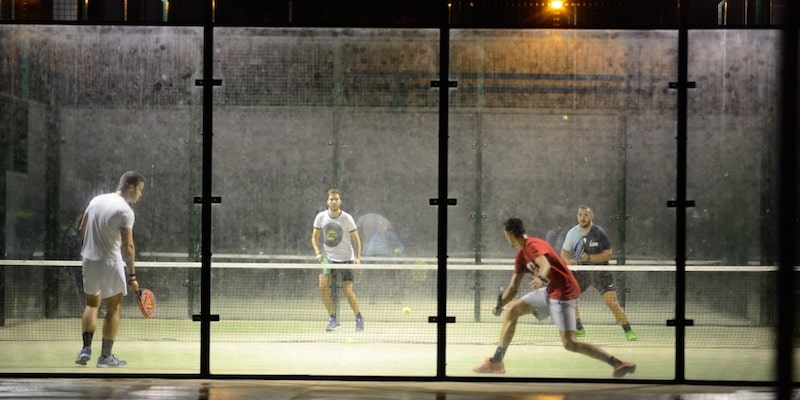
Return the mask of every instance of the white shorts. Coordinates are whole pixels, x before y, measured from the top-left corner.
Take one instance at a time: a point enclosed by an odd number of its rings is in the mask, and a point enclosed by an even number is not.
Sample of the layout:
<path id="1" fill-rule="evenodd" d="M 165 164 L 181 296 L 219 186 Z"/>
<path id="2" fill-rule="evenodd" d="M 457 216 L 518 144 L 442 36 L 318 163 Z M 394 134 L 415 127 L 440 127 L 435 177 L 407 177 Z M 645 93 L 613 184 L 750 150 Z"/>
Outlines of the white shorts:
<path id="1" fill-rule="evenodd" d="M 562 332 L 571 331 L 576 331 L 576 311 L 578 303 L 578 299 L 561 301 L 549 299 L 550 312 L 552 317 L 553 324 Z"/>
<path id="2" fill-rule="evenodd" d="M 533 314 L 540 321 L 550 317 L 550 308 L 549 303 L 550 301 L 545 286 L 527 293 L 521 299 L 534 310 Z"/>
<path id="3" fill-rule="evenodd" d="M 543 287 L 527 293 L 521 299 L 534 310 L 533 314 L 540 321 L 552 316 L 553 324 L 561 331 L 576 331 L 576 312 L 578 300 L 559 301 L 551 299 L 546 292 L 546 288 Z"/>
<path id="4" fill-rule="evenodd" d="M 82 263 L 84 290 L 87 295 L 99 295 L 101 299 L 105 299 L 121 293 L 123 296 L 127 295 L 127 286 L 125 274 L 125 263 L 121 260 L 86 260 L 84 259 Z"/>

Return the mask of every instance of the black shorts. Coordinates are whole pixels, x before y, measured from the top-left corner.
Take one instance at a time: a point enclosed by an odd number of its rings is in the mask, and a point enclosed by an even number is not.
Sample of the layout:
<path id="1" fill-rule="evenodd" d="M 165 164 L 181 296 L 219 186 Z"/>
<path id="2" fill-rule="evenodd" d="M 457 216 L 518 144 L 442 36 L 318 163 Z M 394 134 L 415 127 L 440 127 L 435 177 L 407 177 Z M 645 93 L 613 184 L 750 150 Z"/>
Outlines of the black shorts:
<path id="1" fill-rule="evenodd" d="M 590 286 L 595 288 L 601 295 L 611 291 L 616 291 L 612 272 L 604 271 L 572 271 L 579 283 L 581 294 Z"/>
<path id="2" fill-rule="evenodd" d="M 337 269 L 331 268 L 331 273 L 338 276 L 342 281 L 354 281 L 354 277 L 353 270 L 348 268 L 342 269 Z M 342 261 L 340 262 L 330 262 L 330 264 L 353 264 L 353 261 Z"/>

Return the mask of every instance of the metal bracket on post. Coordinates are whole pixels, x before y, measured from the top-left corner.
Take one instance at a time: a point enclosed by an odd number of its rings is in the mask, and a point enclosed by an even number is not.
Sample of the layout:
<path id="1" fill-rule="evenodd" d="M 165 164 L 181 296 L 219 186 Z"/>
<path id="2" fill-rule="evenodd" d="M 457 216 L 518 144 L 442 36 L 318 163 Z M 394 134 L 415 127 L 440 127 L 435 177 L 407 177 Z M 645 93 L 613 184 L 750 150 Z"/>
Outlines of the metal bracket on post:
<path id="1" fill-rule="evenodd" d="M 694 320 L 690 319 L 686 319 L 681 323 L 677 322 L 679 321 L 675 319 L 671 319 L 666 321 L 666 326 L 671 327 L 675 327 L 680 325 L 685 326 L 694 326 Z"/>
<path id="2" fill-rule="evenodd" d="M 440 88 L 441 86 L 441 81 L 431 81 L 430 83 L 430 87 L 433 88 Z M 457 88 L 457 85 L 458 87 L 457 81 L 448 81 L 446 85 L 450 88 Z"/>
<path id="3" fill-rule="evenodd" d="M 696 205 L 694 200 L 687 200 L 683 202 L 683 206 L 687 208 L 692 208 Z M 667 207 L 670 208 L 676 208 L 679 204 L 677 200 L 668 200 L 667 203 Z"/>
<path id="4" fill-rule="evenodd" d="M 210 314 L 208 320 L 212 322 L 219 322 L 220 320 L 220 316 L 218 315 L 212 314 L 211 316 Z M 192 321 L 195 322 L 199 322 L 203 320 L 202 315 L 198 314 L 194 314 L 193 316 L 192 314 Z"/>
<path id="5" fill-rule="evenodd" d="M 220 204 L 221 202 L 221 197 L 219 196 L 213 196 L 209 198 L 209 203 L 214 204 Z M 202 200 L 204 199 L 200 196 L 195 196 L 194 199 L 194 204 L 201 204 L 206 203 Z"/>
<path id="6" fill-rule="evenodd" d="M 454 316 L 446 316 L 444 322 L 447 323 L 455 323 L 456 321 L 456 317 Z M 439 321 L 438 317 L 436 316 L 429 316 L 428 319 L 428 323 L 438 323 Z"/>
<path id="7" fill-rule="evenodd" d="M 213 87 L 214 86 L 221 86 L 222 84 L 222 80 L 220 79 L 212 79 L 211 83 Z M 203 79 L 196 79 L 195 81 L 195 85 L 198 86 L 204 86 L 205 82 Z"/>
<path id="8" fill-rule="evenodd" d="M 454 206 L 457 205 L 457 199 L 453 199 L 450 198 L 446 199 L 446 205 L 450 206 Z M 438 206 L 439 204 L 439 199 L 435 198 L 431 198 L 430 200 L 429 198 L 429 205 L 434 206 Z"/>
<path id="9" fill-rule="evenodd" d="M 678 82 L 669 82 L 668 85 L 669 89 L 677 89 L 680 87 Z M 696 88 L 696 82 L 692 81 L 686 83 L 686 88 L 688 89 L 692 89 Z"/>

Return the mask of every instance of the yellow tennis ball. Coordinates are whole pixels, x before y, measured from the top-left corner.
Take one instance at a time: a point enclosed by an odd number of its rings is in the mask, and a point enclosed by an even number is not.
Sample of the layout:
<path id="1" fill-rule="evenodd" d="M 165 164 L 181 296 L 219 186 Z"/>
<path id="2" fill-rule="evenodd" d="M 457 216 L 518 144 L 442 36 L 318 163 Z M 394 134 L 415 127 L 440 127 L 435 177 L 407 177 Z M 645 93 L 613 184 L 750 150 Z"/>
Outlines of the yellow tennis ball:
<path id="1" fill-rule="evenodd" d="M 347 344 L 353 344 L 354 342 L 354 340 L 353 339 L 348 337 L 345 341 Z"/>
<path id="2" fill-rule="evenodd" d="M 407 307 L 405 307 L 402 309 L 402 313 L 405 315 L 407 315 L 411 314 L 412 311 L 411 308 Z"/>

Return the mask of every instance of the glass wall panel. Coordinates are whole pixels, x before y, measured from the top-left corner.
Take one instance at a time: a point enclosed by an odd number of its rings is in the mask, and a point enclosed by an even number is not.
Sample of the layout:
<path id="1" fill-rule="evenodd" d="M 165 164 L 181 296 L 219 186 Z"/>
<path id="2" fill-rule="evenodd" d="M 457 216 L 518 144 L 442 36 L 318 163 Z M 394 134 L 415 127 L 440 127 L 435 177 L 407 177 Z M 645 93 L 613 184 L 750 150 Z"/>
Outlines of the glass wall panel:
<path id="1" fill-rule="evenodd" d="M 776 304 L 774 292 L 776 244 L 775 230 L 776 174 L 776 133 L 779 128 L 779 32 L 767 30 L 726 30 L 722 31 L 691 31 L 689 38 L 689 80 L 696 82 L 697 88 L 690 90 L 688 109 L 688 198 L 697 203 L 687 211 L 687 318 L 694 320 L 695 326 L 687 329 L 687 378 L 713 380 L 771 380 L 775 378 L 774 363 Z"/>
<path id="2" fill-rule="evenodd" d="M 211 368 L 214 373 L 305 375 L 369 375 L 430 376 L 436 373 L 436 325 L 428 323 L 428 316 L 436 314 L 436 208 L 428 205 L 437 192 L 438 93 L 429 86 L 438 75 L 438 32 L 432 30 L 308 29 L 216 29 L 215 34 L 215 77 L 223 80 L 214 100 L 214 191 L 223 201 L 213 209 L 213 248 L 212 309 L 222 320 L 212 325 Z M 326 253 L 322 243 L 335 247 L 357 232 L 361 241 L 361 265 L 333 264 L 352 259 L 350 251 Z M 339 207 L 352 217 L 356 231 L 341 214 L 332 221 L 314 222 L 318 213 L 327 214 L 327 191 L 332 188 L 339 189 L 341 202 L 330 208 L 335 213 Z M 330 263 L 322 266 L 311 243 L 315 226 L 319 229 L 317 247 Z M 363 317 L 363 331 L 358 326 L 356 311 Z M 326 305 L 322 287 L 331 297 Z"/>
<path id="3" fill-rule="evenodd" d="M 199 237 L 199 215 L 194 214 L 193 196 L 198 193 L 201 99 L 193 81 L 201 75 L 202 30 L 187 28 L 40 26 L 0 26 L 0 134 L 3 145 L 0 154 L 0 215 L 4 253 L 0 271 L 0 372 L 88 372 L 74 364 L 82 343 L 82 317 L 85 301 L 80 256 L 82 238 L 77 229 L 82 212 L 94 196 L 115 192 L 121 176 L 127 170 L 137 170 L 147 178 L 142 198 L 135 206 L 134 244 L 137 254 L 136 273 L 140 287 L 154 291 L 158 300 L 154 319 L 144 319 L 131 292 L 123 299 L 119 330 L 111 350 L 127 363 L 128 373 L 196 373 L 199 368 L 199 329 L 189 316 L 192 312 L 191 273 L 200 266 L 194 261 Z M 107 308 L 102 305 L 92 343 L 92 357 L 84 368 L 94 368 L 100 355 Z"/>
<path id="4" fill-rule="evenodd" d="M 459 81 L 451 101 L 449 165 L 450 197 L 458 199 L 458 206 L 450 208 L 449 227 L 448 313 L 458 320 L 448 331 L 447 366 L 449 375 L 475 376 L 474 368 L 495 354 L 503 320 L 513 311 L 508 303 L 502 316 L 492 315 L 500 289 L 510 285 L 516 252 L 504 235 L 504 221 L 520 217 L 529 236 L 540 238 L 557 258 L 565 245 L 567 259 L 575 258 L 573 240 L 566 240 L 567 232 L 578 224 L 579 207 L 586 204 L 593 212 L 593 224 L 604 228 L 610 245 L 592 236 L 587 254 L 605 258 L 601 250 L 612 250 L 609 265 L 570 265 L 585 289 L 578 304 L 584 335 L 576 340 L 596 345 L 616 357 L 640 365 L 633 378 L 672 379 L 674 368 L 674 331 L 664 326 L 674 310 L 674 269 L 668 260 L 674 259 L 674 214 L 666 208 L 666 201 L 673 196 L 675 173 L 675 96 L 666 88 L 676 75 L 677 35 L 672 32 L 581 31 L 559 30 L 517 31 L 453 31 L 451 47 L 452 79 Z M 504 358 L 506 377 L 608 378 L 613 373 L 610 365 L 564 349 L 557 329 L 547 317 L 540 321 L 526 313 L 517 319 L 516 332 Z M 517 299 L 528 293 L 532 276 L 527 273 L 520 283 Z M 617 290 L 606 290 L 611 281 Z"/>

